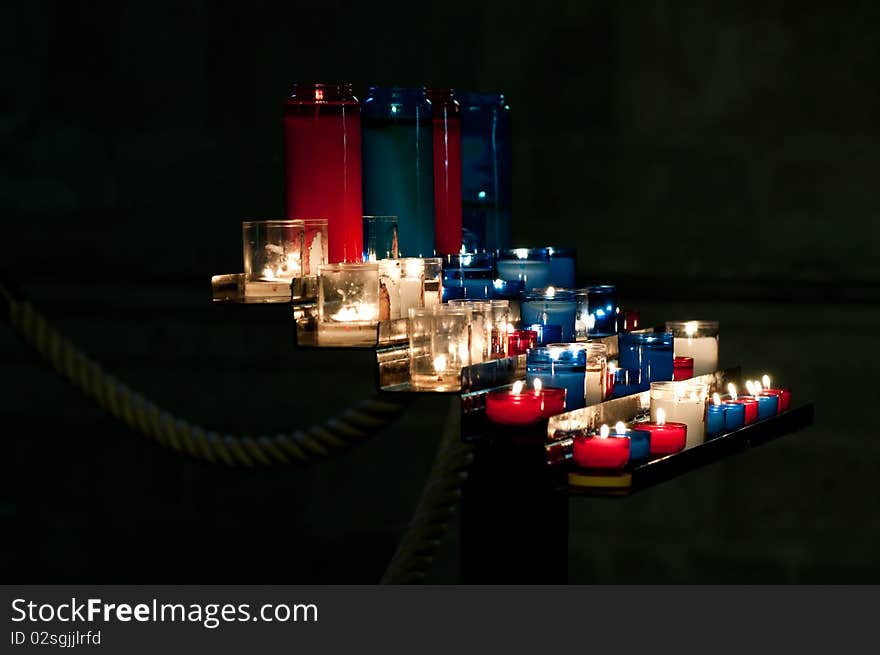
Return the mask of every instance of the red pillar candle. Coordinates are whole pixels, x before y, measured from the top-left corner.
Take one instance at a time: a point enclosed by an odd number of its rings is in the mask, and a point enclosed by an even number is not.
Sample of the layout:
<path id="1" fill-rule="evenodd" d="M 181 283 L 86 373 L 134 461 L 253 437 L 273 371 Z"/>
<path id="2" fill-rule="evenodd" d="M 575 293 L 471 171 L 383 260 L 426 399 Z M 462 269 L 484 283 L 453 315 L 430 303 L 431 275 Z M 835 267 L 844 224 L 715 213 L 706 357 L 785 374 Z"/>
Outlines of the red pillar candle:
<path id="1" fill-rule="evenodd" d="M 791 402 L 791 391 L 788 389 L 783 389 L 771 388 L 769 375 L 764 375 L 762 378 L 762 393 L 776 395 L 778 400 L 778 411 L 780 413 L 789 409 Z"/>
<path id="2" fill-rule="evenodd" d="M 360 108 L 349 84 L 296 84 L 284 107 L 284 163 L 286 216 L 290 219 L 321 218 L 328 220 L 328 255 L 330 263 L 362 261 L 363 249 Z"/>
<path id="3" fill-rule="evenodd" d="M 462 192 L 461 149 L 461 111 L 451 89 L 429 88 L 426 94 L 431 103 L 433 116 L 434 202 L 435 249 L 437 255 L 454 254 L 460 253 L 462 246 Z"/>
<path id="4" fill-rule="evenodd" d="M 687 440 L 687 425 L 683 423 L 665 421 L 665 412 L 661 407 L 657 412 L 657 422 L 638 423 L 632 426 L 632 430 L 646 431 L 650 433 L 650 454 L 655 455 L 668 455 L 684 450 Z"/>
<path id="5" fill-rule="evenodd" d="M 628 463 L 630 452 L 630 439 L 625 436 L 609 436 L 609 429 L 607 425 L 603 425 L 599 433 L 589 436 L 579 436 L 575 438 L 573 445 L 573 460 L 580 467 L 593 469 L 614 470 L 622 469 Z"/>
<path id="6" fill-rule="evenodd" d="M 532 330 L 515 330 L 508 335 L 508 356 L 515 356 L 526 353 L 530 349 L 537 347 L 537 332 Z"/>
<path id="7" fill-rule="evenodd" d="M 544 418 L 549 418 L 564 412 L 566 393 L 566 388 L 545 387 L 541 390 L 542 400 L 542 407 L 541 416 Z M 540 379 L 535 379 L 535 386 L 541 383 Z"/>
<path id="8" fill-rule="evenodd" d="M 673 380 L 684 380 L 692 378 L 694 370 L 694 359 L 691 357 L 674 357 L 673 362 Z"/>
<path id="9" fill-rule="evenodd" d="M 510 391 L 491 391 L 486 398 L 486 414 L 488 419 L 495 423 L 505 425 L 525 425 L 537 422 L 542 417 L 543 397 L 541 393 L 531 390 L 523 391 L 523 382 L 517 381 Z"/>

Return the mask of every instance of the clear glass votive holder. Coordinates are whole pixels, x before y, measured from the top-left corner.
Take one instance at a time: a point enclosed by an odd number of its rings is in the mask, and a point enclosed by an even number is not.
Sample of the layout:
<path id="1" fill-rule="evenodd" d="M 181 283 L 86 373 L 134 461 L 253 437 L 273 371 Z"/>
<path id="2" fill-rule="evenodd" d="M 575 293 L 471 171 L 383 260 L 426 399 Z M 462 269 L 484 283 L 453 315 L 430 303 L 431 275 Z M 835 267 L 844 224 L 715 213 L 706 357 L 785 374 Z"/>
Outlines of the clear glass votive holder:
<path id="1" fill-rule="evenodd" d="M 489 355 L 491 339 L 491 306 L 489 301 L 454 299 L 449 301 L 448 306 L 466 308 L 471 311 L 470 358 L 470 364 L 477 364 L 490 359 Z"/>
<path id="2" fill-rule="evenodd" d="M 656 423 L 658 417 L 657 413 L 660 408 L 664 410 L 666 423 L 674 422 L 687 424 L 686 449 L 705 442 L 706 432 L 706 404 L 708 393 L 708 384 L 688 381 L 674 381 L 652 382 L 650 386 L 650 409 L 651 421 Z"/>
<path id="3" fill-rule="evenodd" d="M 578 336 L 597 337 L 610 336 L 617 333 L 618 310 L 616 286 L 611 285 L 596 285 L 576 290 L 578 308 L 577 312 Z"/>
<path id="4" fill-rule="evenodd" d="M 508 335 L 512 324 L 510 317 L 510 302 L 505 299 L 493 299 L 488 302 L 490 306 L 491 320 L 491 326 L 489 350 L 488 354 L 490 359 L 502 358 L 508 356 Z"/>
<path id="5" fill-rule="evenodd" d="M 402 318 L 401 307 L 401 261 L 397 259 L 382 259 L 377 261 L 379 276 L 379 320 L 384 321 Z"/>
<path id="6" fill-rule="evenodd" d="M 492 253 L 464 253 L 447 255 L 443 256 L 443 274 L 444 300 L 457 299 L 483 300 L 492 298 L 492 292 L 494 277 L 494 257 Z"/>
<path id="7" fill-rule="evenodd" d="M 461 389 L 461 369 L 470 365 L 471 308 L 459 305 L 438 305 L 438 306 L 410 309 L 407 326 L 409 340 L 410 368 L 410 383 L 415 390 L 453 391 Z"/>
<path id="8" fill-rule="evenodd" d="M 566 288 L 574 288 L 576 281 L 576 249 L 572 247 L 546 247 L 550 265 L 548 285 Z"/>
<path id="9" fill-rule="evenodd" d="M 401 264 L 400 295 L 400 309 L 402 317 L 407 317 L 409 309 L 425 307 L 425 260 L 421 258 L 403 258 L 399 260 Z"/>
<path id="10" fill-rule="evenodd" d="M 302 277 L 317 277 L 321 265 L 329 262 L 328 249 L 328 219 L 303 219 L 302 264 Z"/>
<path id="11" fill-rule="evenodd" d="M 513 249 L 502 249 L 497 252 L 496 268 L 498 273 L 497 277 L 506 281 L 522 281 L 525 289 L 544 288 L 554 284 L 551 280 L 551 263 L 547 248 L 517 248 Z"/>
<path id="12" fill-rule="evenodd" d="M 325 345 L 353 346 L 375 344 L 377 339 L 377 327 L 380 313 L 379 300 L 379 263 L 344 263 L 324 264 L 319 267 L 318 286 L 318 344 Z"/>
<path id="13" fill-rule="evenodd" d="M 293 280 L 302 276 L 302 245 L 304 224 L 303 220 L 268 220 L 264 221 L 242 221 L 243 251 L 243 259 L 246 295 L 290 295 L 290 285 Z"/>
<path id="14" fill-rule="evenodd" d="M 618 369 L 616 373 L 613 396 L 619 397 L 648 390 L 652 382 L 673 380 L 674 371 L 673 356 L 673 337 L 671 333 L 642 333 L 624 332 L 618 334 Z"/>
<path id="15" fill-rule="evenodd" d="M 503 280 L 498 278 L 493 281 L 493 299 L 502 299 L 508 301 L 509 315 L 508 319 L 511 324 L 515 326 L 519 325 L 521 321 L 521 314 L 520 303 L 521 295 L 525 288 L 522 280 Z"/>
<path id="16" fill-rule="evenodd" d="M 675 356 L 690 357 L 694 359 L 693 375 L 697 376 L 718 371 L 719 347 L 719 322 L 712 320 L 689 320 L 687 321 L 666 321 L 666 331 L 674 334 L 674 348 Z"/>
<path id="17" fill-rule="evenodd" d="M 363 257 L 365 262 L 376 261 L 383 259 L 394 259 L 399 257 L 398 224 L 398 218 L 394 216 L 363 216 L 363 236 L 364 250 Z"/>
<path id="18" fill-rule="evenodd" d="M 576 299 L 574 291 L 552 287 L 547 287 L 542 289 L 533 289 L 523 294 L 520 308 L 522 324 L 531 326 L 539 323 L 545 326 L 558 325 L 561 329 L 561 342 L 575 342 L 575 334 Z"/>
<path id="19" fill-rule="evenodd" d="M 442 269 L 443 259 L 439 257 L 430 257 L 421 259 L 424 263 L 424 307 L 433 306 L 441 304 L 443 300 L 443 276 Z"/>

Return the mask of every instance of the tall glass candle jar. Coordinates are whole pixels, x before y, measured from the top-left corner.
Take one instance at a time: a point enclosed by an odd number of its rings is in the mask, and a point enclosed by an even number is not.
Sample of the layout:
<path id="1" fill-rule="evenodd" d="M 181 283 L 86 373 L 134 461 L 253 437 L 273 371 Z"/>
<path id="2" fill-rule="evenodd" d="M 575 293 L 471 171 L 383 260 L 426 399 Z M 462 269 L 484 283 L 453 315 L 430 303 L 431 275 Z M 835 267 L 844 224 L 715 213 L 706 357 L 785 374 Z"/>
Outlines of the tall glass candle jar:
<path id="1" fill-rule="evenodd" d="M 455 298 L 461 298 L 475 300 L 482 300 L 492 298 L 494 258 L 492 253 L 462 253 L 443 256 L 443 276 L 444 300 Z"/>
<path id="2" fill-rule="evenodd" d="M 658 410 L 662 409 L 668 421 L 682 423 L 687 425 L 687 448 L 704 443 L 706 434 L 706 405 L 708 390 L 707 384 L 690 381 L 669 381 L 665 382 L 652 382 L 650 386 L 650 410 L 652 422 L 658 422 Z"/>
<path id="3" fill-rule="evenodd" d="M 552 343 L 547 348 L 567 348 L 573 350 L 583 350 L 586 358 L 585 373 L 585 385 L 584 390 L 585 406 L 595 405 L 604 401 L 606 397 L 607 375 L 607 345 L 598 343 Z"/>
<path id="4" fill-rule="evenodd" d="M 431 103 L 433 116 L 434 195 L 435 250 L 438 255 L 459 253 L 462 248 L 461 117 L 460 105 L 454 97 L 452 89 L 444 88 L 427 88 L 427 96 Z"/>
<path id="5" fill-rule="evenodd" d="M 617 333 L 617 291 L 614 285 L 595 285 L 578 290 L 578 320 L 582 325 L 581 332 L 585 327 L 587 337 L 600 337 L 609 336 Z"/>
<path id="6" fill-rule="evenodd" d="M 546 248 L 518 248 L 514 249 L 502 249 L 498 251 L 496 266 L 500 280 L 511 281 L 522 280 L 525 290 L 544 288 L 552 285 L 550 273 L 551 262 Z"/>
<path id="7" fill-rule="evenodd" d="M 524 283 L 520 280 L 507 281 L 499 278 L 494 280 L 492 291 L 493 298 L 507 300 L 509 309 L 509 322 L 515 326 L 519 325 L 521 321 L 521 311 L 520 302 L 521 294 L 524 289 Z"/>
<path id="8" fill-rule="evenodd" d="M 410 310 L 407 325 L 410 349 L 410 381 L 413 388 L 422 390 L 451 391 L 461 389 L 461 369 L 470 365 L 470 335 L 471 313 L 469 308 L 461 306 L 440 305 Z"/>
<path id="9" fill-rule="evenodd" d="M 395 259 L 399 257 L 398 220 L 396 216 L 363 216 L 364 247 L 363 261 L 377 261 L 381 259 Z"/>
<path id="10" fill-rule="evenodd" d="M 407 317 L 409 309 L 425 307 L 425 260 L 420 258 L 404 258 L 400 260 L 401 266 L 400 293 L 401 316 Z"/>
<path id="11" fill-rule="evenodd" d="M 314 277 L 318 275 L 320 265 L 329 263 L 329 248 L 328 219 L 303 219 L 302 265 L 302 275 L 306 277 Z"/>
<path id="12" fill-rule="evenodd" d="M 502 358 L 507 356 L 508 336 L 511 325 L 509 311 L 509 301 L 505 299 L 493 299 L 488 301 L 491 315 L 491 329 L 489 351 L 489 358 Z"/>
<path id="13" fill-rule="evenodd" d="M 676 356 L 683 356 L 692 357 L 694 361 L 694 377 L 718 371 L 719 322 L 706 320 L 691 320 L 687 321 L 667 321 L 665 330 L 674 334 L 674 350 Z"/>
<path id="14" fill-rule="evenodd" d="M 246 221 L 242 223 L 243 251 L 243 259 L 246 295 L 259 296 L 269 296 L 273 295 L 291 297 L 290 285 L 294 278 L 302 277 L 302 252 L 303 220 L 270 220 L 268 221 Z"/>
<path id="15" fill-rule="evenodd" d="M 618 334 L 618 345 L 619 349 L 618 364 L 614 388 L 614 396 L 618 397 L 648 390 L 653 381 L 671 381 L 673 377 L 673 338 L 671 333 L 638 333 L 626 332 Z"/>
<path id="16" fill-rule="evenodd" d="M 401 261 L 397 259 L 384 259 L 377 262 L 379 269 L 379 320 L 385 321 L 401 318 L 401 301 L 400 296 L 401 274 Z"/>
<path id="17" fill-rule="evenodd" d="M 379 315 L 379 263 L 331 263 L 320 266 L 318 280 L 318 342 L 323 345 L 355 346 L 376 344 Z"/>
<path id="18" fill-rule="evenodd" d="M 549 279 L 548 285 L 566 288 L 574 288 L 576 280 L 576 249 L 569 247 L 547 247 L 546 249 L 549 259 L 550 264 Z"/>
<path id="19" fill-rule="evenodd" d="M 585 406 L 585 385 L 586 351 L 580 347 L 564 345 L 560 346 L 540 347 L 529 350 L 526 355 L 527 361 L 527 382 L 529 386 L 534 386 L 534 379 L 540 379 L 544 387 L 566 388 L 565 410 L 569 411 L 580 408 Z"/>
<path id="20" fill-rule="evenodd" d="M 466 250 L 473 252 L 510 248 L 511 236 L 512 177 L 512 150 L 510 110 L 502 94 L 464 92 L 456 91 L 456 97 L 461 104 L 462 118 L 462 182 L 463 204 L 463 239 Z"/>
<path id="21" fill-rule="evenodd" d="M 286 216 L 290 218 L 309 216 L 328 219 L 328 254 L 330 262 L 356 262 L 361 260 L 363 249 L 362 221 L 361 136 L 361 121 L 359 104 L 349 84 L 295 84 L 284 105 L 284 163 Z"/>
<path id="22" fill-rule="evenodd" d="M 552 325 L 558 325 L 561 329 L 561 341 L 566 342 L 573 342 L 575 338 L 575 324 L 576 306 L 575 293 L 570 290 L 549 287 L 541 289 L 533 289 L 523 294 L 521 305 L 521 312 L 522 322 L 527 325 L 540 324 L 547 326 Z"/>
<path id="23" fill-rule="evenodd" d="M 367 97 L 362 104 L 363 170 L 363 204 L 365 213 L 373 215 L 396 215 L 398 220 L 401 255 L 411 257 L 431 257 L 434 253 L 434 202 L 432 110 L 423 88 L 407 88 L 371 86 Z"/>
<path id="24" fill-rule="evenodd" d="M 491 305 L 489 301 L 482 301 L 453 299 L 449 301 L 448 306 L 453 307 L 463 307 L 471 310 L 470 364 L 477 364 L 489 359 L 492 331 L 492 318 Z"/>
<path id="25" fill-rule="evenodd" d="M 442 303 L 443 286 L 442 279 L 442 258 L 435 257 L 431 258 L 423 258 L 424 266 L 424 306 L 434 306 Z"/>

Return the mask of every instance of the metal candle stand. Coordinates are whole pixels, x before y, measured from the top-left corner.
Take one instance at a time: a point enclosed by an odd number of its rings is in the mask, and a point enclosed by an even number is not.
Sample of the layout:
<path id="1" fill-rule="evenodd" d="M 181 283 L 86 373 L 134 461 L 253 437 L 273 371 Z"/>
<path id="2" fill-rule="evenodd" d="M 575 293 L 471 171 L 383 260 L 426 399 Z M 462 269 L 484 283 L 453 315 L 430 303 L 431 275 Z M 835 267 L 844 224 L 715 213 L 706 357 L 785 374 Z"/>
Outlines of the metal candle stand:
<path id="1" fill-rule="evenodd" d="M 649 390 L 554 416 L 530 426 L 515 427 L 494 425 L 485 416 L 485 395 L 525 378 L 525 355 L 490 360 L 462 369 L 460 391 L 415 391 L 409 383 L 409 349 L 405 319 L 378 322 L 374 345 L 353 347 L 374 352 L 377 387 L 384 393 L 441 393 L 456 399 L 460 406 L 462 439 L 472 444 L 474 460 L 462 490 L 461 517 L 461 564 L 464 583 L 566 583 L 568 571 L 569 496 L 618 497 L 628 495 L 809 426 L 813 423 L 814 404 L 809 402 L 679 452 L 628 465 L 622 472 L 606 473 L 578 469 L 570 460 L 570 446 L 575 434 L 619 421 L 629 422 L 646 417 L 650 404 Z M 317 307 L 310 294 L 314 287 L 295 281 L 291 286 L 291 297 L 278 302 L 292 302 L 295 342 L 299 348 L 341 347 L 320 345 L 316 333 Z M 266 303 L 265 299 L 249 299 L 244 296 L 242 275 L 225 275 L 212 278 L 213 301 L 230 304 Z M 712 373 L 694 379 L 709 384 L 711 392 L 725 390 L 728 382 L 742 383 L 739 368 Z M 604 337 L 609 357 L 617 357 L 617 337 Z"/>

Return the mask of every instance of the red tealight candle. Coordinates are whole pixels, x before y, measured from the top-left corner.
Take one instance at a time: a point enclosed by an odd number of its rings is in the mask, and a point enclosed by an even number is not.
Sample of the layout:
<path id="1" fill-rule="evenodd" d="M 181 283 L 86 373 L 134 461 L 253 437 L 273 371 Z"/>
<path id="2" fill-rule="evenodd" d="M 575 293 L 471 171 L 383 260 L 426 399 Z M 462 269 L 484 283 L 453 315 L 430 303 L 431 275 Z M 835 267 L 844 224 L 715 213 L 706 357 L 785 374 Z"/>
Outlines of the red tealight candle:
<path id="1" fill-rule="evenodd" d="M 524 354 L 529 350 L 537 347 L 537 332 L 532 330 L 515 330 L 508 335 L 508 356 L 514 356 Z"/>
<path id="2" fill-rule="evenodd" d="M 791 391 L 788 389 L 780 389 L 770 388 L 770 379 L 768 375 L 764 375 L 762 378 L 762 394 L 774 395 L 777 397 L 778 407 L 778 412 L 780 413 L 790 408 L 791 398 Z"/>
<path id="3" fill-rule="evenodd" d="M 694 370 L 694 359 L 691 357 L 674 357 L 673 362 L 673 380 L 684 380 L 692 378 Z"/>
<path id="4" fill-rule="evenodd" d="M 758 417 L 758 402 L 753 396 L 737 396 L 735 384 L 731 383 L 728 386 L 729 396 L 726 402 L 733 402 L 745 405 L 745 411 L 744 424 L 748 425 L 755 422 Z"/>
<path id="5" fill-rule="evenodd" d="M 650 433 L 650 454 L 655 455 L 668 455 L 684 450 L 687 439 L 687 425 L 683 423 L 665 421 L 665 412 L 661 407 L 657 412 L 657 422 L 637 423 L 632 426 L 633 430 L 646 431 Z"/>
<path id="6" fill-rule="evenodd" d="M 566 388 L 545 387 L 540 391 L 542 398 L 542 404 L 541 417 L 548 418 L 564 412 L 566 393 Z M 536 378 L 535 383 L 537 392 L 540 380 Z"/>
<path id="7" fill-rule="evenodd" d="M 542 417 L 543 397 L 542 392 L 530 391 L 523 392 L 523 382 L 517 381 L 510 391 L 494 391 L 489 393 L 486 398 L 486 414 L 488 419 L 495 423 L 505 425 L 524 425 L 537 422 Z"/>
<path id="8" fill-rule="evenodd" d="M 578 436 L 574 441 L 572 458 L 577 465 L 584 468 L 610 470 L 620 470 L 628 463 L 630 452 L 630 439 L 625 436 L 609 436 L 609 429 L 607 425 L 603 425 L 599 434 L 588 436 Z"/>

